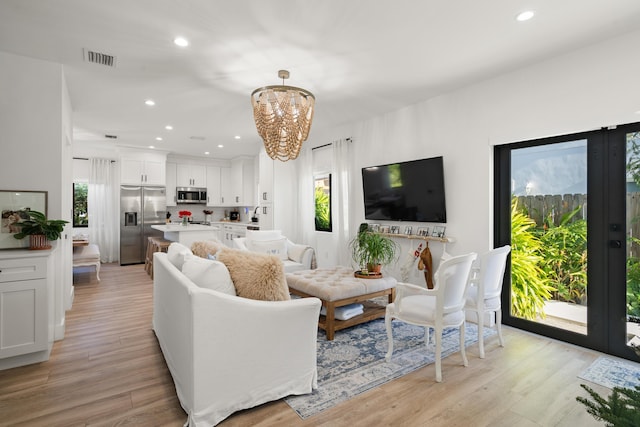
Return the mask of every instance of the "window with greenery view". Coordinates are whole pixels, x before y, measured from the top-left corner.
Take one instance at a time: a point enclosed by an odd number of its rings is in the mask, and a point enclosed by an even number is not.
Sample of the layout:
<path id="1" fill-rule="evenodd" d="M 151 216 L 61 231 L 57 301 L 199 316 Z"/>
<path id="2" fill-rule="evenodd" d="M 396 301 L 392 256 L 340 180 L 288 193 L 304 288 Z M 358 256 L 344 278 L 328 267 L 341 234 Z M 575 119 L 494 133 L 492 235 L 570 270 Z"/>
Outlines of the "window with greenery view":
<path id="1" fill-rule="evenodd" d="M 331 174 L 327 175 L 319 176 L 314 178 L 314 185 L 315 193 L 314 191 L 315 209 L 315 231 L 325 231 L 332 232 L 331 199 Z"/>
<path id="2" fill-rule="evenodd" d="M 73 183 L 73 227 L 88 227 L 87 199 L 88 189 L 88 183 Z"/>

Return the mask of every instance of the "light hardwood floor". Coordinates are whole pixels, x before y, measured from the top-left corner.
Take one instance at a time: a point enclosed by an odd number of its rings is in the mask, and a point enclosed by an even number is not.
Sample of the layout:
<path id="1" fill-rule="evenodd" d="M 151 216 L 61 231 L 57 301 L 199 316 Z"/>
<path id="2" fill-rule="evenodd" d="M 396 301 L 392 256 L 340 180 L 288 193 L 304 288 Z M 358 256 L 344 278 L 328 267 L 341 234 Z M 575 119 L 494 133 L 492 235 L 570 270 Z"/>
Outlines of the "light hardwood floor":
<path id="1" fill-rule="evenodd" d="M 130 426 L 182 426 L 187 417 L 178 402 L 173 384 L 151 327 L 152 301 L 152 283 L 141 265 L 131 266 L 103 265 L 100 283 L 95 282 L 93 269 L 74 274 L 75 298 L 72 310 L 68 311 L 65 339 L 54 343 L 50 361 L 0 372 L 0 425 L 51 426 Z M 234 414 L 219 425 L 224 426 L 416 426 L 600 426 L 574 398 L 584 394 L 577 376 L 600 354 L 595 352 L 505 327 L 506 348 L 499 347 L 495 338 L 486 342 L 486 359 L 478 359 L 476 345 L 468 348 L 469 367 L 462 367 L 458 353 L 443 360 L 443 383 L 434 383 L 434 365 L 425 367 L 303 421 L 281 400 Z M 610 392 L 605 387 L 589 384 L 602 395 Z"/>

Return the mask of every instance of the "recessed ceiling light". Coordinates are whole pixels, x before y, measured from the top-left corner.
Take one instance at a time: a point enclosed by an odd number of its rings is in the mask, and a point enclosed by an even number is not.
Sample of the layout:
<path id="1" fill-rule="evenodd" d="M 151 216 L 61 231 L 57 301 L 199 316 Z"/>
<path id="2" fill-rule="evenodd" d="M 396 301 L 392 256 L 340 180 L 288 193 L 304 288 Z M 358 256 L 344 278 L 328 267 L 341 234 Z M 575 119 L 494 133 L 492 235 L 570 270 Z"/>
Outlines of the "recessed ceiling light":
<path id="1" fill-rule="evenodd" d="M 238 135 L 237 134 L 234 138 L 237 140 L 241 139 L 242 138 Z"/>
<path id="2" fill-rule="evenodd" d="M 153 100 L 149 99 L 145 101 L 145 104 L 148 106 L 154 106 L 155 104 L 155 102 Z"/>
<path id="3" fill-rule="evenodd" d="M 640 114 L 640 110 L 636 111 L 635 110 L 635 114 Z"/>
<path id="4" fill-rule="evenodd" d="M 534 16 L 534 12 L 532 11 L 524 11 L 517 15 L 516 18 L 517 21 L 526 21 L 530 19 Z"/>
<path id="5" fill-rule="evenodd" d="M 173 126 L 169 125 L 168 125 L 164 127 L 166 128 L 164 129 L 169 130 L 173 130 Z"/>
<path id="6" fill-rule="evenodd" d="M 221 144 L 220 144 L 216 146 L 219 148 L 223 148 L 225 146 Z"/>
<path id="7" fill-rule="evenodd" d="M 161 137 L 156 137 L 155 139 L 158 141 L 162 141 L 164 139 Z"/>
<path id="8" fill-rule="evenodd" d="M 210 153 L 211 152 L 207 151 L 203 153 L 206 155 L 209 155 Z"/>
<path id="9" fill-rule="evenodd" d="M 181 47 L 186 47 L 189 45 L 189 41 L 186 38 L 182 37 L 176 37 L 174 40 L 174 44 Z"/>
<path id="10" fill-rule="evenodd" d="M 148 147 L 148 148 L 153 149 L 155 149 L 155 146 L 151 145 L 149 146 Z"/>

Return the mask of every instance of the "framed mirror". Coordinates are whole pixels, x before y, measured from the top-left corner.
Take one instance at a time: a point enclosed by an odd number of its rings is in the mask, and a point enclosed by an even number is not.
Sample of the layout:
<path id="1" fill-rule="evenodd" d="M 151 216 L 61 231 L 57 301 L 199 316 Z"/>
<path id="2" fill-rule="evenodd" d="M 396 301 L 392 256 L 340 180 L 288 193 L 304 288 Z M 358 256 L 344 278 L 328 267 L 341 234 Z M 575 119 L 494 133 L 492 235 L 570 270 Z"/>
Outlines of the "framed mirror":
<path id="1" fill-rule="evenodd" d="M 20 231 L 17 224 L 23 220 L 28 218 L 28 211 L 32 210 L 41 212 L 47 215 L 47 201 L 48 193 L 45 191 L 0 190 L 0 250 L 7 249 L 25 248 L 29 247 L 29 239 L 25 238 L 20 240 L 14 238 L 14 234 Z"/>

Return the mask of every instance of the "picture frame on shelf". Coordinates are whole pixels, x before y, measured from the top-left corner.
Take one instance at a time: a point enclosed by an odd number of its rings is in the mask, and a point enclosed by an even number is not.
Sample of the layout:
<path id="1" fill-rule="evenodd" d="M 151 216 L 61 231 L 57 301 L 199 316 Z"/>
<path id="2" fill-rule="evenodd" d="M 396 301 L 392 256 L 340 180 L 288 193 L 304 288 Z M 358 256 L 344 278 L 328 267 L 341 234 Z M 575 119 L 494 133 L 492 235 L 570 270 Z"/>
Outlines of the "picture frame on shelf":
<path id="1" fill-rule="evenodd" d="M 443 226 L 434 226 L 432 234 L 432 237 L 444 238 L 445 234 L 445 229 L 447 229 Z"/>
<path id="2" fill-rule="evenodd" d="M 380 233 L 390 233 L 390 226 L 388 225 L 380 225 L 379 230 Z"/>
<path id="3" fill-rule="evenodd" d="M 368 230 L 372 232 L 379 232 L 380 226 L 381 225 L 376 223 L 373 223 L 369 224 Z"/>
<path id="4" fill-rule="evenodd" d="M 426 237 L 430 235 L 430 227 L 426 226 L 428 227 L 418 227 L 417 230 L 417 235 L 422 237 Z"/>
<path id="5" fill-rule="evenodd" d="M 391 225 L 390 232 L 392 234 L 399 234 L 399 231 L 400 227 L 396 225 L 392 226 Z"/>
<path id="6" fill-rule="evenodd" d="M 404 230 L 404 234 L 407 235 L 412 235 L 412 226 L 405 226 Z"/>

